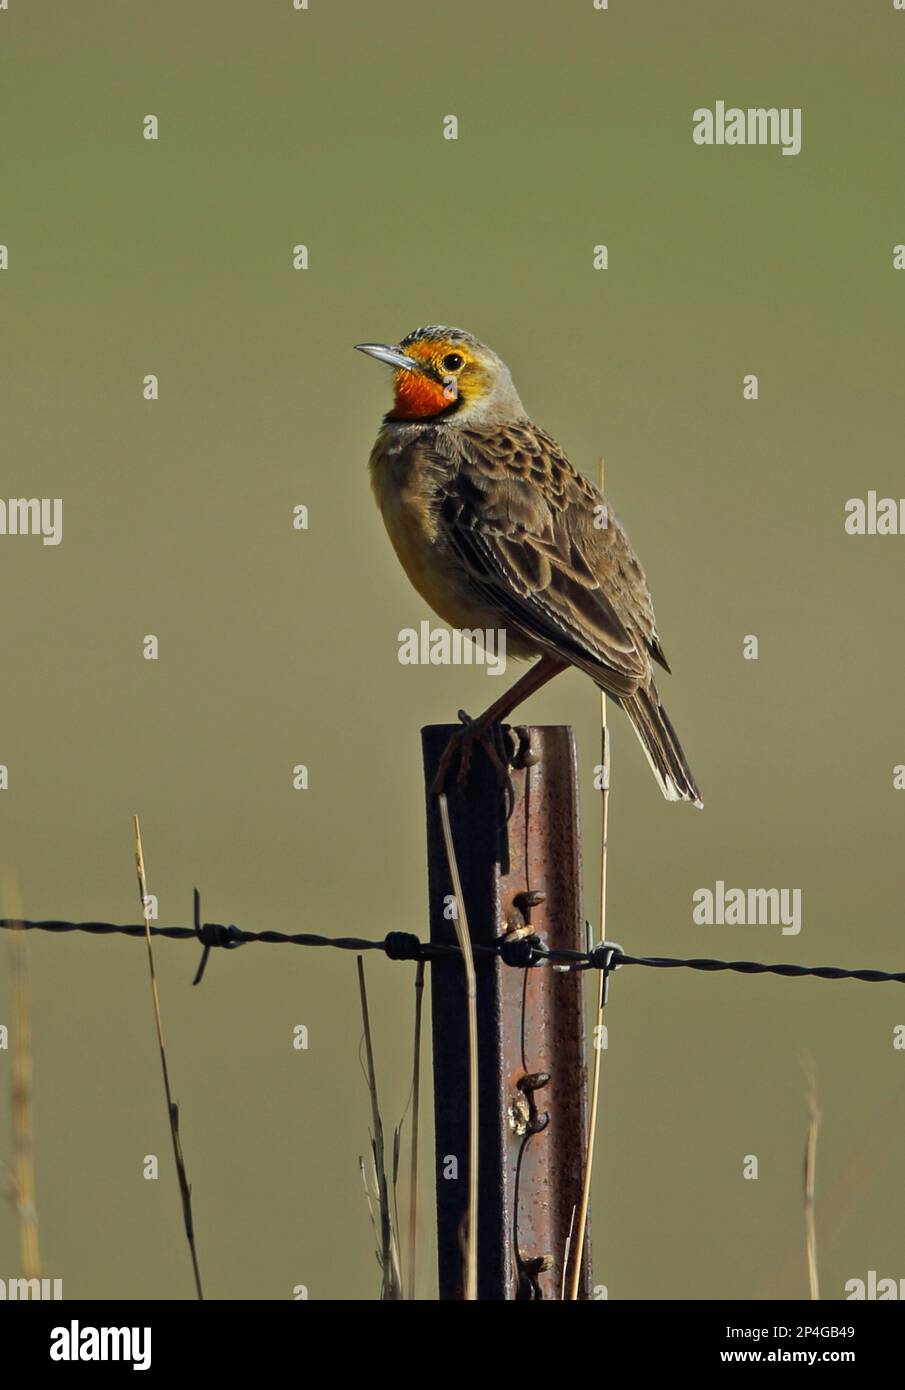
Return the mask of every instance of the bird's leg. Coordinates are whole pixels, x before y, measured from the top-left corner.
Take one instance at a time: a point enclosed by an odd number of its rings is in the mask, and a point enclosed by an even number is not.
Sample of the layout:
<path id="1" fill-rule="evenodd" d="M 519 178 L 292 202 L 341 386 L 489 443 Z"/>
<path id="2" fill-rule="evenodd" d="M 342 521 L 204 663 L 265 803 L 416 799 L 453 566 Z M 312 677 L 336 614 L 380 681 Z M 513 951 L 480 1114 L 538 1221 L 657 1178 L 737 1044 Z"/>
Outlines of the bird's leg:
<path id="1" fill-rule="evenodd" d="M 444 790 L 451 766 L 457 754 L 459 758 L 458 785 L 463 789 L 469 773 L 473 748 L 476 743 L 482 747 L 496 772 L 498 782 L 506 791 L 510 814 L 515 799 L 508 767 L 508 756 L 503 743 L 501 723 L 521 703 L 566 668 L 569 663 L 560 657 L 544 656 L 477 718 L 473 719 L 460 710 L 459 716 L 464 728 L 453 734 L 441 758 L 431 790 L 433 795 L 440 795 Z"/>

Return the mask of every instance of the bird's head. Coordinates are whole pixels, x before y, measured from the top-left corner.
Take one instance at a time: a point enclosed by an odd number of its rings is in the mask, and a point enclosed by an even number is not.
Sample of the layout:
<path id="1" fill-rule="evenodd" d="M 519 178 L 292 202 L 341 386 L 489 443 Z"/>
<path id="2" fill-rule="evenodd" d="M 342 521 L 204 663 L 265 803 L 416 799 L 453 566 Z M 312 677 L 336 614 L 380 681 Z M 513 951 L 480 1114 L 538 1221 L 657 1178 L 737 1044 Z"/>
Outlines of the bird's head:
<path id="1" fill-rule="evenodd" d="M 356 349 L 394 367 L 394 406 L 387 418 L 402 421 L 424 421 L 455 417 L 456 423 L 500 423 L 524 416 L 524 409 L 515 390 L 508 368 L 493 351 L 464 330 L 440 326 L 430 326 L 410 332 L 397 346 L 362 342 Z"/>

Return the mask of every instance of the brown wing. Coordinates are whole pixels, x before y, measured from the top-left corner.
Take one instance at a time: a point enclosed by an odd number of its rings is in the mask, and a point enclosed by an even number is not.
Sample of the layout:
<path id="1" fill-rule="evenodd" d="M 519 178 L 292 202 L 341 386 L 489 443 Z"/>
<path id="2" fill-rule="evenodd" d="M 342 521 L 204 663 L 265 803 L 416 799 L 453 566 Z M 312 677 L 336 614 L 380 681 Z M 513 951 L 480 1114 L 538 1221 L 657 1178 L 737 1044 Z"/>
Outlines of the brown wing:
<path id="1" fill-rule="evenodd" d="M 454 432 L 460 455 L 458 468 L 448 475 L 438 501 L 437 524 L 484 598 L 500 610 L 506 622 L 585 670 L 614 696 L 629 694 L 648 680 L 651 656 L 666 667 L 644 573 L 602 493 L 574 469 L 556 442 L 526 421 L 488 431 L 462 427 Z"/>

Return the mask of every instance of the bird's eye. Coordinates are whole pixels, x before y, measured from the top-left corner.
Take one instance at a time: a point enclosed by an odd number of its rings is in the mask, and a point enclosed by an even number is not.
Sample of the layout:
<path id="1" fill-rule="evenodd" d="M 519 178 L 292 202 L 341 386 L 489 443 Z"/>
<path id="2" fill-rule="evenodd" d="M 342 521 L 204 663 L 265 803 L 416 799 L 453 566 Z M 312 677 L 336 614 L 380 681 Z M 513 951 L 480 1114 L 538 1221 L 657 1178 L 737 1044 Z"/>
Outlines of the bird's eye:
<path id="1" fill-rule="evenodd" d="M 445 356 L 442 361 L 442 366 L 449 371 L 456 371 L 462 367 L 464 363 L 464 359 L 459 353 L 450 353 Z"/>

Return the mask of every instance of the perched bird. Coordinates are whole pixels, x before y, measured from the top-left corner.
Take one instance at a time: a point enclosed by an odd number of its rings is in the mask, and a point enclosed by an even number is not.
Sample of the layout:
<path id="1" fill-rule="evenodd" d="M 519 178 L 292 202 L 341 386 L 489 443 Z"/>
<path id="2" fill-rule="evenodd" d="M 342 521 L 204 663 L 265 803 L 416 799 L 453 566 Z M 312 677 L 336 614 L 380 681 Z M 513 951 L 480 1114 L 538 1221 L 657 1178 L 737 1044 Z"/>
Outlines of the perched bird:
<path id="1" fill-rule="evenodd" d="M 476 740 L 494 757 L 486 735 L 528 696 L 570 665 L 588 674 L 628 715 L 666 799 L 702 804 L 697 785 L 653 681 L 653 661 L 669 671 L 657 629 L 645 575 L 625 533 L 602 493 L 574 468 L 559 445 L 528 418 L 506 365 L 493 351 L 464 330 L 433 325 L 415 330 L 395 346 L 363 342 L 356 348 L 394 368 L 395 404 L 384 420 L 370 459 L 372 486 L 392 544 L 412 584 L 435 612 L 452 627 L 504 630 L 509 654 L 539 661 L 475 721 L 460 713 L 467 752 Z"/>

